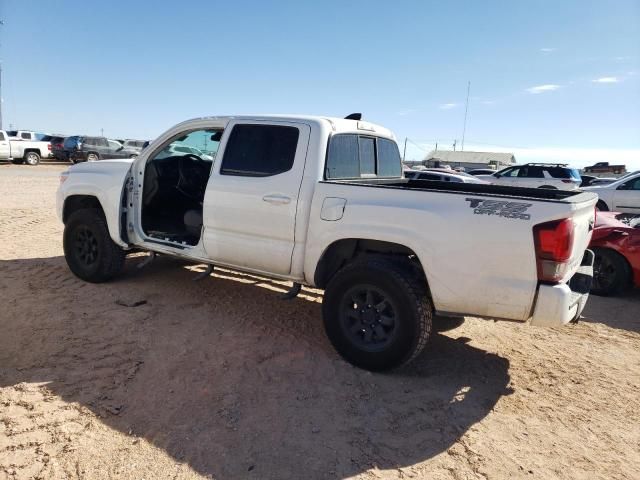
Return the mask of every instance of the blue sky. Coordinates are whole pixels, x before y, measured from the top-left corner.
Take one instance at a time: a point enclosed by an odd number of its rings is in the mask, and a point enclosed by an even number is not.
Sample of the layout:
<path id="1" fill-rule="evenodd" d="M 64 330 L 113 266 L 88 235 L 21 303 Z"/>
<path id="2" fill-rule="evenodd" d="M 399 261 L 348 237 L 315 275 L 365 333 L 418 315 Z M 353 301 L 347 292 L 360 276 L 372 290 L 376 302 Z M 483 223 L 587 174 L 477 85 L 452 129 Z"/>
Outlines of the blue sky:
<path id="1" fill-rule="evenodd" d="M 355 111 L 394 130 L 401 144 L 409 136 L 408 158 L 420 158 L 437 143 L 444 149 L 461 142 L 467 81 L 472 81 L 465 149 L 515 151 L 518 160 L 567 161 L 578 166 L 601 160 L 626 162 L 630 168 L 640 168 L 640 0 L 578 1 L 372 1 L 134 1 L 89 2 L 77 0 L 0 0 L 0 56 L 3 66 L 3 126 L 68 133 L 103 133 L 112 137 L 153 138 L 177 122 L 196 116 L 241 113 L 303 113 L 342 116 Z"/>

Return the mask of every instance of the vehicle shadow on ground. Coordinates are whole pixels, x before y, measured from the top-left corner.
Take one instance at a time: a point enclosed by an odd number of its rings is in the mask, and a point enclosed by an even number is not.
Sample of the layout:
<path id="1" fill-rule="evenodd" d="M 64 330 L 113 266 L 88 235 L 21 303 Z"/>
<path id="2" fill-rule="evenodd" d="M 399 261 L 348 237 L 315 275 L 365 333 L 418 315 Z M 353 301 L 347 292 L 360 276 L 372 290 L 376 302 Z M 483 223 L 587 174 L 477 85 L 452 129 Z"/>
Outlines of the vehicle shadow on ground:
<path id="1" fill-rule="evenodd" d="M 640 332 L 640 289 L 636 288 L 627 290 L 619 295 L 607 297 L 598 296 L 591 294 L 583 313 L 584 321 L 595 323 L 602 323 L 614 328 L 628 330 L 636 333 Z"/>
<path id="2" fill-rule="evenodd" d="M 197 283 L 191 281 L 195 274 L 178 262 L 162 258 L 139 273 L 130 264 L 120 280 L 104 285 L 89 285 L 72 277 L 60 256 L 55 258 L 0 261 L 0 286 L 17 285 L 20 292 L 34 292 L 6 303 L 0 327 L 4 334 L 0 342 L 0 386 L 11 386 L 23 382 L 48 382 L 45 388 L 69 402 L 78 402 L 97 414 L 106 425 L 149 442 L 201 473 L 219 479 L 248 478 L 347 478 L 373 468 L 396 469 L 422 462 L 451 448 L 470 427 L 484 418 L 503 395 L 509 395 L 509 360 L 469 345 L 467 338 L 456 338 L 455 331 L 433 335 L 426 351 L 408 367 L 386 374 L 373 374 L 350 366 L 339 358 L 324 335 L 317 292 L 305 291 L 303 297 L 284 302 L 277 297 L 283 285 L 261 278 L 227 271 Z"/>

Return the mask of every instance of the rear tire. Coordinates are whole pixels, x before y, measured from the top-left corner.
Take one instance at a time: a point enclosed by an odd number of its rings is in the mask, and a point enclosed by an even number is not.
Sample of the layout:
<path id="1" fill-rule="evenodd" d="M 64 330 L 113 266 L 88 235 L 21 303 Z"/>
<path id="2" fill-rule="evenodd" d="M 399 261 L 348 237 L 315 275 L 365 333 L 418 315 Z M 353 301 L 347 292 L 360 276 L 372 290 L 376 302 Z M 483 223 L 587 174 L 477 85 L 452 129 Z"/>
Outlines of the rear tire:
<path id="1" fill-rule="evenodd" d="M 24 162 L 28 165 L 33 166 L 37 166 L 40 162 L 40 156 L 37 152 L 31 151 L 27 152 L 24 156 Z"/>
<path id="2" fill-rule="evenodd" d="M 65 225 L 63 237 L 63 245 L 65 258 L 70 269 L 75 275 L 83 280 L 94 283 L 106 282 L 116 276 L 123 269 L 126 253 L 111 239 L 103 213 L 94 209 L 81 209 L 71 214 Z"/>
<path id="3" fill-rule="evenodd" d="M 379 371 L 398 367 L 411 361 L 425 348 L 431 332 L 433 308 L 426 289 L 426 281 L 415 273 L 409 263 L 378 256 L 366 256 L 342 268 L 330 281 L 325 291 L 323 306 L 323 319 L 326 332 L 334 347 L 345 360 L 358 367 L 373 371 Z"/>
<path id="4" fill-rule="evenodd" d="M 86 161 L 90 162 L 91 161 L 95 161 L 99 160 L 99 155 L 95 153 L 91 152 L 92 153 L 88 153 L 86 160 Z"/>
<path id="5" fill-rule="evenodd" d="M 594 274 L 591 292 L 596 295 L 605 296 L 614 295 L 621 292 L 630 284 L 631 274 L 631 270 L 626 260 L 623 256 L 611 249 L 597 247 L 592 249 L 595 255 L 594 264 Z"/>

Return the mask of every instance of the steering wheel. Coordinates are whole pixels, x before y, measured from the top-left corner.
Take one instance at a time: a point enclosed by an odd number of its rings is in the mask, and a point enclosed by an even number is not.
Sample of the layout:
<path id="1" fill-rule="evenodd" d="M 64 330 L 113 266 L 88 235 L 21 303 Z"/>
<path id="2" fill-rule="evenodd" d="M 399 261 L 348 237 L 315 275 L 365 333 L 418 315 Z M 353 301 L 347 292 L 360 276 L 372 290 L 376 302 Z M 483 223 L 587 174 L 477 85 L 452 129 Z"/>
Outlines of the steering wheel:
<path id="1" fill-rule="evenodd" d="M 178 181 L 176 187 L 178 191 L 187 197 L 195 200 L 202 201 L 208 178 L 207 169 L 209 168 L 206 161 L 194 154 L 187 154 L 179 157 L 178 162 Z M 187 158 L 191 161 L 187 163 Z"/>

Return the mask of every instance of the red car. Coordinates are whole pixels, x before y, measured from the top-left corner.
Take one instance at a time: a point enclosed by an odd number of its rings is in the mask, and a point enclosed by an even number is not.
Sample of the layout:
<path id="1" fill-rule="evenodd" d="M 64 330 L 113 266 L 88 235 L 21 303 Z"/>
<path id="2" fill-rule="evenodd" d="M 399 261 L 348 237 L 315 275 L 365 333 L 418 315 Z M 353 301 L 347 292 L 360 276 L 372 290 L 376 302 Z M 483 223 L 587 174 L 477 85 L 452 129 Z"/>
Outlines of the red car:
<path id="1" fill-rule="evenodd" d="M 610 295 L 618 293 L 628 286 L 640 286 L 640 216 L 633 217 L 626 214 L 598 211 L 596 222 L 589 248 L 595 253 L 593 282 L 591 292 L 597 295 Z"/>

